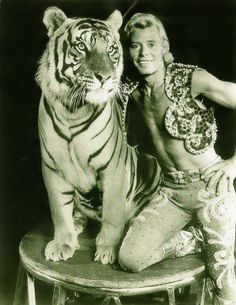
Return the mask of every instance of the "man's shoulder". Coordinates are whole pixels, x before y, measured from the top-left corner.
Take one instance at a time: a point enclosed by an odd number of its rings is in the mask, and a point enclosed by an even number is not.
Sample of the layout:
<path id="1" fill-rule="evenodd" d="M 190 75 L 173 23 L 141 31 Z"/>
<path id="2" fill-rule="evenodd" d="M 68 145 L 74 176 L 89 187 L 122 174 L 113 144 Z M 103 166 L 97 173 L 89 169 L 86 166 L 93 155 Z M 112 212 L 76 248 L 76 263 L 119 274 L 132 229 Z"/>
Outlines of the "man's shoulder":
<path id="1" fill-rule="evenodd" d="M 198 66 L 194 64 L 176 62 L 172 62 L 170 65 L 171 67 L 171 65 L 175 67 L 184 68 L 193 69 L 198 68 Z"/>
<path id="2" fill-rule="evenodd" d="M 195 70 L 199 69 L 198 66 L 173 62 L 167 66 L 166 71 L 164 85 L 165 83 L 165 91 L 167 95 L 172 101 L 176 101 L 177 103 L 181 98 L 181 100 L 186 99 L 191 99 L 192 89 L 191 91 L 192 83 L 192 77 Z"/>
<path id="3" fill-rule="evenodd" d="M 171 71 L 176 71 L 187 70 L 191 70 L 193 71 L 199 68 L 197 65 L 188 64 L 182 63 L 173 62 L 171 63 L 167 66 L 167 72 L 168 70 Z"/>
<path id="4" fill-rule="evenodd" d="M 131 95 L 137 88 L 139 84 L 139 82 L 129 79 L 131 78 L 125 77 L 122 81 L 121 88 L 123 93 L 129 95 Z"/>

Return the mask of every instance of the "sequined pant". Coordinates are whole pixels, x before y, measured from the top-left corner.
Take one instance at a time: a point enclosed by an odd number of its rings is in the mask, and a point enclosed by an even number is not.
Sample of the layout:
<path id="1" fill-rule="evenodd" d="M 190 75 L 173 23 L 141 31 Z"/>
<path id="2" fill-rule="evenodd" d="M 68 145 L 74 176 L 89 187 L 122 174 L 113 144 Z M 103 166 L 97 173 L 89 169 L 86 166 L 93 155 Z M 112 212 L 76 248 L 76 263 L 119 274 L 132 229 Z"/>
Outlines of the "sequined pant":
<path id="1" fill-rule="evenodd" d="M 214 288 L 213 291 L 213 305 L 236 305 L 236 283 L 234 269 L 234 251 L 235 229 L 236 207 L 236 198 L 235 193 L 225 192 L 216 197 L 214 189 L 206 190 L 206 184 L 200 177 L 200 171 L 191 171 L 172 172 L 171 173 L 162 175 L 158 195 L 137 217 L 131 225 L 122 243 L 119 254 L 119 263 L 124 270 L 128 270 L 134 272 L 140 271 L 153 264 L 165 258 L 165 250 L 168 246 L 169 241 L 190 221 L 193 215 L 196 215 L 204 240 L 204 248 L 206 260 L 206 267 Z"/>

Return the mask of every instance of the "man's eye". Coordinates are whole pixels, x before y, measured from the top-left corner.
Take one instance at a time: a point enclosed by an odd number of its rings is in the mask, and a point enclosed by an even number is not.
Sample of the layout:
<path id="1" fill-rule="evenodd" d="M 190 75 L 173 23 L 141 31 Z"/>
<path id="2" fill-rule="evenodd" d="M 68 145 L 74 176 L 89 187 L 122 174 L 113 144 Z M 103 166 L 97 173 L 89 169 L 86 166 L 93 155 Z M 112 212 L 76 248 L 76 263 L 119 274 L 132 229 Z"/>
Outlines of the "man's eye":
<path id="1" fill-rule="evenodd" d="M 149 43 L 148 46 L 150 47 L 154 47 L 155 45 L 155 43 Z"/>
<path id="2" fill-rule="evenodd" d="M 138 44 L 131 44 L 130 48 L 131 47 L 133 49 L 137 49 L 138 48 Z"/>

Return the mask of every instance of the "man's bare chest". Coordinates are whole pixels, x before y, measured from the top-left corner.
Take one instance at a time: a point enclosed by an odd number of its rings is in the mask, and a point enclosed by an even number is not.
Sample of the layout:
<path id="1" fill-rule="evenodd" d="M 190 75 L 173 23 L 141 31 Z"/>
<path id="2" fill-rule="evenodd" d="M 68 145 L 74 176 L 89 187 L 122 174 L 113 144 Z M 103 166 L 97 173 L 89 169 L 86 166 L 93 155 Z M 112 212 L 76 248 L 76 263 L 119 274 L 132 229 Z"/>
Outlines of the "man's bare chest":
<path id="1" fill-rule="evenodd" d="M 165 115 L 168 108 L 172 103 L 165 94 L 166 93 L 159 93 L 161 94 L 156 94 L 152 96 L 143 96 L 143 99 L 141 109 L 142 112 L 146 122 L 148 126 L 153 128 L 154 126 L 153 125 L 161 131 L 166 130 L 165 128 L 165 124 L 164 119 L 165 121 Z"/>

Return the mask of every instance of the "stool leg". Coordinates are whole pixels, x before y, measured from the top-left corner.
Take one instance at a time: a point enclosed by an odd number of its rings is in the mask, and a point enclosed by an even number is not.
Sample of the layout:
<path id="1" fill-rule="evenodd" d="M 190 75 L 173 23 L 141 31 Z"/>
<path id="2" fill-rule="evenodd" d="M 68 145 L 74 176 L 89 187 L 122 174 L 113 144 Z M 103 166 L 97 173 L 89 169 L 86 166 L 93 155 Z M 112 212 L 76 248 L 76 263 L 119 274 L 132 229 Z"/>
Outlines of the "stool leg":
<path id="1" fill-rule="evenodd" d="M 26 272 L 23 267 L 21 263 L 22 262 L 19 262 L 18 269 L 16 285 L 14 297 L 13 305 L 21 305 L 25 304 L 26 298 Z"/>
<path id="2" fill-rule="evenodd" d="M 34 278 L 30 275 L 27 272 L 27 284 L 28 300 L 28 304 L 31 305 L 36 305 L 35 288 L 34 282 Z"/>
<path id="3" fill-rule="evenodd" d="M 107 296 L 103 301 L 101 305 L 109 305 L 110 301 L 113 299 L 116 305 L 122 305 L 122 304 L 119 297 L 117 296 Z"/>
<path id="4" fill-rule="evenodd" d="M 112 298 L 111 296 L 106 296 L 104 300 L 102 301 L 101 305 L 109 305 L 110 302 Z"/>
<path id="5" fill-rule="evenodd" d="M 205 305 L 205 300 L 206 284 L 206 278 L 204 278 L 202 282 L 202 287 L 199 291 L 197 295 L 197 298 L 196 305 Z"/>
<path id="6" fill-rule="evenodd" d="M 115 296 L 117 297 L 113 297 L 113 299 L 116 305 L 122 305 L 122 304 L 119 297 Z"/>
<path id="7" fill-rule="evenodd" d="M 66 296 L 66 292 L 65 288 L 60 285 L 56 284 L 54 284 L 54 288 L 53 295 L 52 305 L 63 305 L 65 304 Z"/>
<path id="8" fill-rule="evenodd" d="M 175 289 L 173 288 L 167 288 L 168 297 L 169 303 L 169 305 L 173 305 L 177 304 L 175 302 Z"/>

